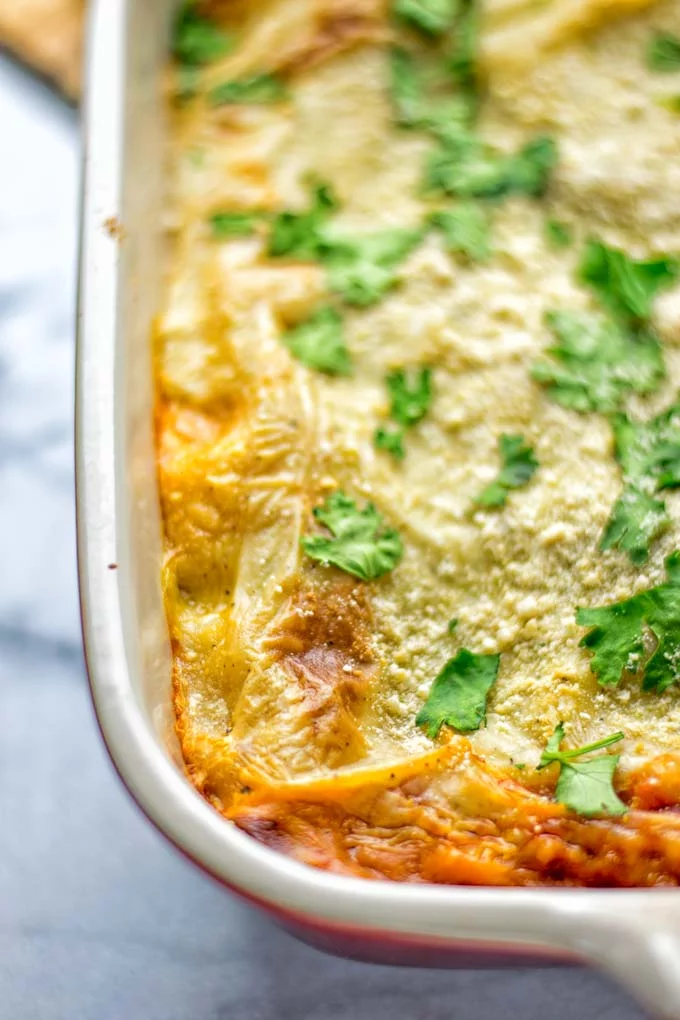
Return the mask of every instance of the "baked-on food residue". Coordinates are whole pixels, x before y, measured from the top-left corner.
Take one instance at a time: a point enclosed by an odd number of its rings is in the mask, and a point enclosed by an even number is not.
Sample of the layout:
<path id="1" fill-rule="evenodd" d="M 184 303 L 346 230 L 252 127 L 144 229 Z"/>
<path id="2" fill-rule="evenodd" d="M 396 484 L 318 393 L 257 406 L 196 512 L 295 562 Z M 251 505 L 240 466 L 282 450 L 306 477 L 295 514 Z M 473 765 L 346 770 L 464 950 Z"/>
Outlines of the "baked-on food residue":
<path id="1" fill-rule="evenodd" d="M 486 0 L 216 0 L 184 4 L 177 20 L 169 88 L 172 117 L 171 271 L 157 337 L 158 457 L 165 530 L 164 592 L 173 650 L 177 726 L 189 778 L 217 810 L 255 839 L 314 867 L 376 879 L 494 885 L 669 885 L 680 880 L 680 464 L 680 6 L 673 0 Z"/>

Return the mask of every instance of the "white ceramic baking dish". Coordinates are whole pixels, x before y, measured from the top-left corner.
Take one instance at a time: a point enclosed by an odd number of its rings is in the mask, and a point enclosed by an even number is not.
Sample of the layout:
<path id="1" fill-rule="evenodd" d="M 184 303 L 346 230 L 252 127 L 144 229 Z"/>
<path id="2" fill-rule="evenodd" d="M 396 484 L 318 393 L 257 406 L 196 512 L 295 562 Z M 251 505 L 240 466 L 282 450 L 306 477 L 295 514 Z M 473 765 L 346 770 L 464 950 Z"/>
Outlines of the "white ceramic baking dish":
<path id="1" fill-rule="evenodd" d="M 327 949 L 362 958 L 451 966 L 503 959 L 579 959 L 598 964 L 621 981 L 655 1014 L 668 1020 L 680 1018 L 680 893 L 670 890 L 611 891 L 430 887 L 344 878 L 308 868 L 260 846 L 223 819 L 202 800 L 183 776 L 173 729 L 169 650 L 159 586 L 161 542 L 153 447 L 153 393 L 149 339 L 163 271 L 164 113 L 161 82 L 174 0 L 100 0 L 93 5 L 89 29 L 88 86 L 84 116 L 86 136 L 77 386 L 77 461 L 80 576 L 85 647 L 96 711 L 109 751 L 124 783 L 153 823 L 184 853 L 223 883 L 261 906 L 296 934 Z"/>

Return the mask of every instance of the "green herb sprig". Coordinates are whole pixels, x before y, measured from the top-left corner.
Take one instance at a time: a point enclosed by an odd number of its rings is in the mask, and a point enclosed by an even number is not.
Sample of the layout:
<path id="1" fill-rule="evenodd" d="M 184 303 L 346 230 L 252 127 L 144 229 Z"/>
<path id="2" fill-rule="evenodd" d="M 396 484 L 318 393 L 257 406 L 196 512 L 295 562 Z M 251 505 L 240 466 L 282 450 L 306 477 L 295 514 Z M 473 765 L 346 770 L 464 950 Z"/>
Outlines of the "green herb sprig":
<path id="1" fill-rule="evenodd" d="M 395 424 L 389 427 L 383 426 L 377 429 L 375 435 L 375 446 L 390 453 L 396 460 L 403 460 L 405 456 L 404 439 L 406 431 L 416 425 L 425 417 L 433 401 L 432 370 L 427 366 L 419 366 L 409 369 L 401 368 L 389 373 L 385 380 L 390 397 L 390 417 Z"/>
<path id="2" fill-rule="evenodd" d="M 526 444 L 523 436 L 502 434 L 499 439 L 499 451 L 502 463 L 502 467 L 497 479 L 484 489 L 474 502 L 484 507 L 495 508 L 504 506 L 510 492 L 528 484 L 538 468 L 538 462 L 531 447 Z"/>
<path id="3" fill-rule="evenodd" d="M 476 654 L 462 648 L 453 659 L 449 660 L 435 679 L 426 701 L 416 717 L 416 725 L 425 727 L 429 737 L 435 739 L 444 724 L 464 733 L 479 729 L 485 721 L 488 696 L 497 678 L 501 656 Z"/>
<path id="4" fill-rule="evenodd" d="M 656 587 L 640 593 L 624 601 L 608 606 L 596 608 L 578 608 L 575 622 L 589 630 L 580 643 L 592 654 L 591 669 L 603 686 L 616 686 L 626 674 L 640 679 L 643 690 L 661 693 L 680 680 L 680 552 L 675 552 L 666 559 L 667 581 Z"/>
<path id="5" fill-rule="evenodd" d="M 580 761 L 585 756 L 624 740 L 624 732 L 617 732 L 601 740 L 574 749 L 559 750 L 565 734 L 564 724 L 559 723 L 549 741 L 543 753 L 538 768 L 543 769 L 554 763 L 560 764 L 560 772 L 555 792 L 556 800 L 578 814 L 587 817 L 601 815 L 620 816 L 627 811 L 626 805 L 618 798 L 613 786 L 613 777 L 621 755 L 606 754 Z"/>
<path id="6" fill-rule="evenodd" d="M 340 491 L 336 491 L 328 498 L 323 506 L 315 508 L 313 512 L 316 520 L 327 528 L 332 537 L 321 535 L 304 536 L 301 541 L 303 549 L 308 556 L 327 565 L 332 565 L 365 581 L 374 580 L 393 570 L 403 557 L 403 546 L 399 534 L 393 529 L 387 528 L 382 517 L 370 502 L 361 511 L 352 499 Z"/>

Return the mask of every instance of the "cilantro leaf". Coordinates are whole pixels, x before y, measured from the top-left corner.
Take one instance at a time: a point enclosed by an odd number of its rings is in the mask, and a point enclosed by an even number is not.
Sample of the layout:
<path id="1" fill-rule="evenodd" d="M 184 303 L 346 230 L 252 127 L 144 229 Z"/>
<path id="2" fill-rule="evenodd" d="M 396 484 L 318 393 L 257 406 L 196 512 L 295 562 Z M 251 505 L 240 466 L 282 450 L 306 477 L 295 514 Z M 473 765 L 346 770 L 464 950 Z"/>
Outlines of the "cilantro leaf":
<path id="1" fill-rule="evenodd" d="M 431 368 L 424 366 L 408 369 L 398 369 L 388 374 L 386 384 L 391 399 L 390 408 L 390 417 L 400 427 L 391 429 L 379 428 L 375 434 L 376 446 L 392 454 L 396 459 L 401 460 L 406 456 L 403 444 L 405 430 L 418 424 L 426 414 L 430 407 L 433 397 Z"/>
<path id="2" fill-rule="evenodd" d="M 332 533 L 332 538 L 319 535 L 305 536 L 301 540 L 304 551 L 308 556 L 325 564 L 330 564 L 363 580 L 373 580 L 393 570 L 401 560 L 403 553 L 403 545 L 397 532 L 384 526 L 384 520 L 371 502 L 360 511 L 353 500 L 340 491 L 336 491 L 328 498 L 323 506 L 314 509 L 314 517 Z"/>
<path id="3" fill-rule="evenodd" d="M 477 12 L 474 0 L 463 0 L 462 8 L 455 27 L 454 36 L 448 60 L 448 66 L 459 86 L 471 96 L 476 92 L 477 76 L 476 72 L 478 31 Z"/>
<path id="4" fill-rule="evenodd" d="M 511 490 L 523 487 L 530 481 L 539 466 L 531 447 L 525 444 L 524 437 L 520 435 L 501 434 L 499 441 L 499 449 L 502 461 L 502 468 L 497 479 L 484 489 L 474 502 L 488 507 L 499 507 L 504 505 Z"/>
<path id="5" fill-rule="evenodd" d="M 390 415 L 398 423 L 405 427 L 412 427 L 421 421 L 429 409 L 433 398 L 432 383 L 432 369 L 426 366 L 422 366 L 410 370 L 398 369 L 388 374 L 386 378 L 386 383 L 391 399 Z"/>
<path id="6" fill-rule="evenodd" d="M 374 432 L 374 442 L 376 447 L 388 453 L 396 459 L 400 461 L 404 459 L 406 454 L 404 446 L 404 429 L 399 427 L 389 427 L 381 426 Z"/>
<path id="7" fill-rule="evenodd" d="M 680 71 L 680 38 L 670 33 L 658 32 L 649 41 L 646 54 L 646 62 L 649 69 L 659 72 L 667 73 Z"/>
<path id="8" fill-rule="evenodd" d="M 282 335 L 282 341 L 296 359 L 308 367 L 330 375 L 351 375 L 351 359 L 344 340 L 342 318 L 336 310 L 330 307 L 325 307 L 316 312 L 313 316 Z"/>
<path id="9" fill-rule="evenodd" d="M 600 548 L 604 550 L 617 548 L 627 553 L 632 563 L 639 565 L 647 560 L 651 542 L 667 527 L 669 522 L 664 502 L 655 498 L 652 494 L 634 484 L 626 486 L 614 505 L 611 515 L 600 541 Z"/>
<path id="10" fill-rule="evenodd" d="M 209 219 L 212 230 L 213 237 L 217 239 L 224 239 L 252 235 L 264 215 L 260 213 L 245 212 L 220 211 L 212 214 Z"/>
<path id="11" fill-rule="evenodd" d="M 396 228 L 348 240 L 327 236 L 322 258 L 327 270 L 330 287 L 349 304 L 364 307 L 371 305 L 396 284 L 397 279 L 395 270 L 399 262 L 405 258 L 422 239 L 424 232 L 420 229 Z"/>
<path id="12" fill-rule="evenodd" d="M 615 443 L 615 454 L 623 472 L 624 488 L 614 507 L 600 544 L 601 549 L 620 548 L 627 552 L 633 563 L 640 564 L 647 559 L 651 542 L 669 523 L 665 503 L 654 497 L 658 491 L 680 486 L 680 405 L 675 405 L 649 422 L 634 422 L 621 413 L 612 420 Z"/>
<path id="13" fill-rule="evenodd" d="M 216 106 L 245 103 L 256 104 L 267 104 L 279 102 L 287 98 L 288 93 L 285 85 L 281 79 L 273 74 L 261 74 L 236 79 L 219 84 L 210 90 L 208 94 L 208 101 L 212 106 Z"/>
<path id="14" fill-rule="evenodd" d="M 564 736 L 564 725 L 560 722 L 550 738 L 542 755 L 538 768 L 542 769 L 555 762 L 560 764 L 560 772 L 555 792 L 556 799 L 571 810 L 585 817 L 603 814 L 617 816 L 626 812 L 626 806 L 618 797 L 613 786 L 613 777 L 621 755 L 606 754 L 579 762 L 574 759 L 617 743 L 624 738 L 624 734 L 619 732 L 589 745 L 564 751 L 559 749 Z"/>
<path id="15" fill-rule="evenodd" d="M 666 559 L 667 582 L 613 605 L 597 608 L 578 608 L 575 622 L 589 630 L 580 643 L 592 654 L 591 669 L 603 686 L 616 686 L 625 673 L 640 677 L 643 690 L 661 692 L 680 680 L 680 552 L 675 552 Z M 645 641 L 648 633 L 657 643 L 651 653 Z"/>
<path id="16" fill-rule="evenodd" d="M 485 722 L 487 697 L 497 677 L 500 661 L 500 655 L 479 655 L 462 648 L 453 659 L 449 660 L 435 679 L 426 701 L 416 717 L 416 725 L 425 726 L 428 736 L 433 739 L 437 737 L 441 728 L 445 724 L 461 732 L 470 732 L 478 729 Z"/>
<path id="17" fill-rule="evenodd" d="M 233 39 L 210 19 L 200 14 L 197 10 L 194 0 L 187 0 L 180 8 L 174 24 L 173 43 L 173 54 L 181 65 L 196 67 L 212 63 L 228 53 L 233 47 Z"/>
<path id="18" fill-rule="evenodd" d="M 278 257 L 287 255 L 302 259 L 314 259 L 319 257 L 324 247 L 322 229 L 331 214 L 338 208 L 339 204 L 330 186 L 326 184 L 318 184 L 314 190 L 310 208 L 304 212 L 285 211 L 275 216 L 273 220 L 269 244 L 269 254 Z"/>
<path id="19" fill-rule="evenodd" d="M 465 94 L 450 94 L 450 75 L 442 76 L 438 68 L 433 69 L 428 65 L 426 70 L 421 69 L 412 55 L 402 48 L 395 47 L 390 52 L 391 94 L 398 124 L 403 127 L 427 130 L 442 140 L 454 140 L 469 133 L 476 105 L 472 96 Z"/>
<path id="20" fill-rule="evenodd" d="M 473 136 L 468 136 L 444 142 L 434 153 L 426 166 L 425 186 L 427 190 L 463 197 L 496 198 L 514 193 L 537 197 L 541 196 L 546 190 L 551 172 L 557 160 L 557 150 L 554 141 L 548 137 L 539 137 L 529 142 L 515 154 L 503 155 Z"/>
<path id="21" fill-rule="evenodd" d="M 394 0 L 393 11 L 395 15 L 413 27 L 430 36 L 441 36 L 450 28 L 460 9 L 460 0 Z"/>
<path id="22" fill-rule="evenodd" d="M 551 398 L 564 406 L 583 413 L 590 411 L 610 412 L 619 409 L 629 391 L 646 394 L 656 390 L 665 376 L 661 346 L 655 334 L 643 331 L 633 333 L 618 323 L 591 314 L 558 311 L 547 314 L 546 321 L 558 340 L 545 351 L 553 358 L 553 362 L 537 362 L 532 369 L 533 379 L 546 386 Z"/>
<path id="23" fill-rule="evenodd" d="M 471 202 L 462 202 L 453 208 L 436 211 L 430 215 L 429 222 L 442 231 L 448 251 L 462 254 L 472 261 L 484 261 L 490 256 L 489 229 L 489 219 L 485 209 Z"/>
<path id="24" fill-rule="evenodd" d="M 638 261 L 631 258 L 622 250 L 607 246 L 592 238 L 586 245 L 579 269 L 579 278 L 593 288 L 604 305 L 616 314 L 633 323 L 643 322 L 650 318 L 653 300 L 659 290 L 672 284 L 677 278 L 680 271 L 680 264 L 674 259 L 660 258 Z"/>
<path id="25" fill-rule="evenodd" d="M 567 248 L 572 242 L 572 235 L 570 229 L 560 221 L 555 219 L 548 219 L 545 224 L 545 228 L 546 238 L 553 248 Z"/>

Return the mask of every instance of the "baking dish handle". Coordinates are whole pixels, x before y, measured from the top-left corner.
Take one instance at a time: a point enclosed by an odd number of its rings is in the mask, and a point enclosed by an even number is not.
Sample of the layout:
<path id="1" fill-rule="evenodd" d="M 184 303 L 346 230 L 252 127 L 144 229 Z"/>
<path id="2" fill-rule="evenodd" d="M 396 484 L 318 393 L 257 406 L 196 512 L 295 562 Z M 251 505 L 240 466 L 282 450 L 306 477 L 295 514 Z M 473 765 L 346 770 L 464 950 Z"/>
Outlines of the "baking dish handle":
<path id="1" fill-rule="evenodd" d="M 603 911 L 578 909 L 572 912 L 567 908 L 570 944 L 578 954 L 599 964 L 601 968 L 629 991 L 657 1020 L 680 1020 L 680 897 L 677 906 L 665 902 L 654 905 L 649 899 L 636 905 L 621 898 L 612 910 Z"/>

